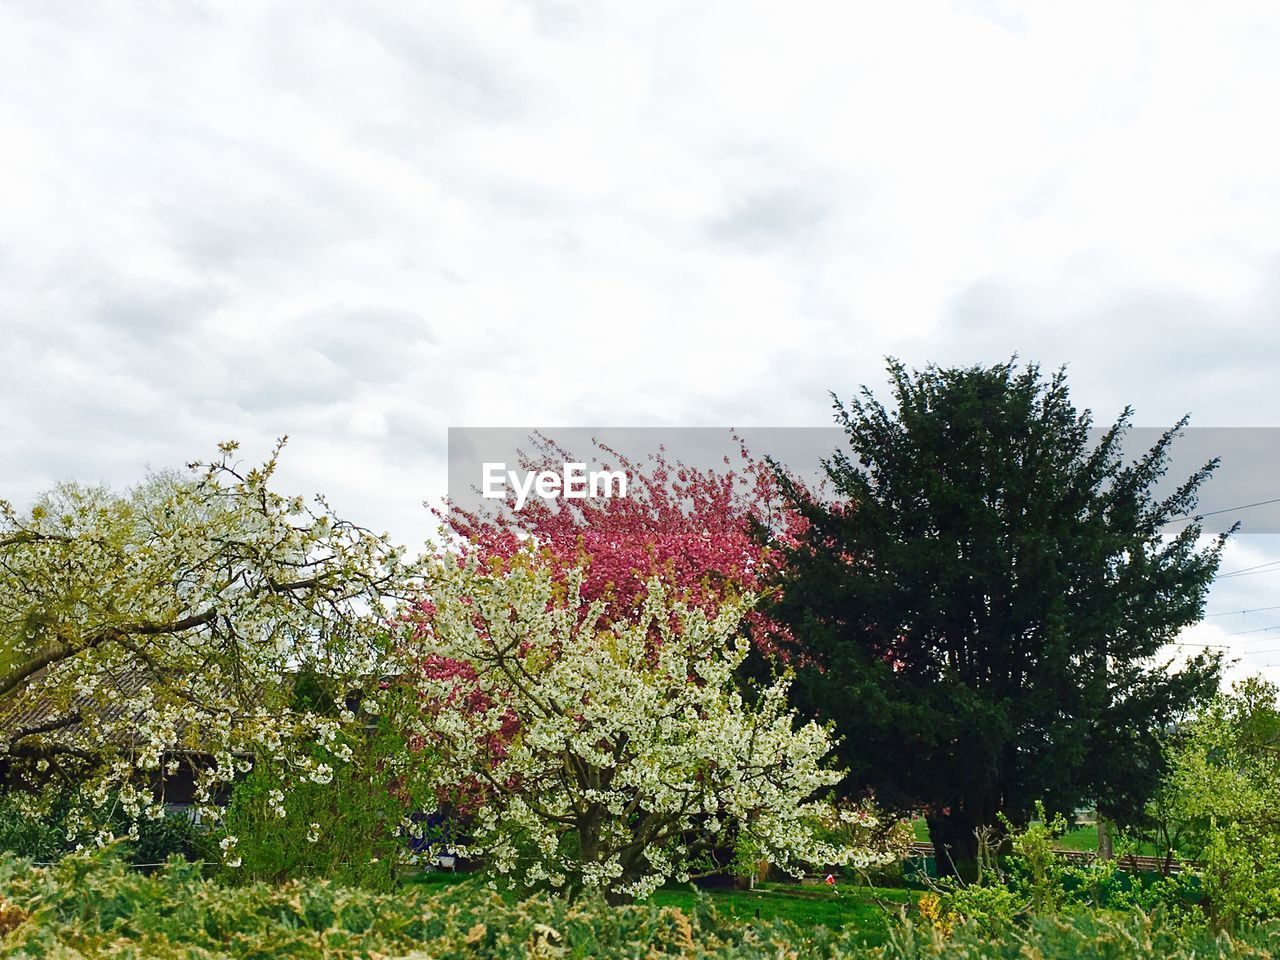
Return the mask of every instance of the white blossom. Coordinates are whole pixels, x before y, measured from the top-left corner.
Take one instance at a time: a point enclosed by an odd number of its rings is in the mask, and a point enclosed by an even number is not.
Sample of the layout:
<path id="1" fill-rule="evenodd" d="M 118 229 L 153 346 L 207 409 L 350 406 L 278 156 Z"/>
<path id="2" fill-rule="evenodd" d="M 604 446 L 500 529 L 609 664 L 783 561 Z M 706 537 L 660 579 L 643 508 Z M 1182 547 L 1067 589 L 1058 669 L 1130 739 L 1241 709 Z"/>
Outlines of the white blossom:
<path id="1" fill-rule="evenodd" d="M 800 720 L 787 704 L 787 677 L 744 697 L 734 675 L 749 651 L 740 623 L 753 598 L 743 597 L 710 614 L 676 600 L 655 580 L 639 612 L 610 617 L 604 605 L 582 602 L 576 575 L 565 585 L 529 557 L 497 574 L 470 561 L 443 560 L 431 573 L 431 612 L 405 654 L 420 665 L 411 703 L 425 705 L 404 723 L 424 740 L 423 762 L 438 791 L 479 800 L 470 829 L 475 838 L 465 855 L 485 854 L 494 869 L 517 880 L 642 897 L 671 877 L 687 877 L 693 857 L 726 844 L 730 836 L 795 873 L 811 862 L 826 864 L 874 859 L 872 852 L 820 840 L 818 830 L 836 815 L 823 797 L 843 776 L 824 762 L 833 744 L 827 727 Z"/>
<path id="2" fill-rule="evenodd" d="M 192 765 L 197 806 L 204 822 L 217 822 L 222 812 L 214 800 L 262 759 L 282 773 L 282 792 L 302 778 L 329 784 L 332 766 L 304 766 L 318 743 L 333 750 L 333 763 L 350 758 L 344 735 L 360 722 L 346 706 L 337 718 L 294 705 L 293 682 L 302 666 L 311 664 L 335 697 L 343 697 L 386 673 L 385 620 L 417 569 L 386 538 L 336 516 L 324 500 L 284 496 L 272 489 L 279 449 L 260 467 L 237 463 L 235 443 L 226 443 L 213 463 L 193 465 L 189 474 L 157 474 L 125 493 L 67 484 L 46 493 L 25 516 L 0 500 L 0 623 L 11 629 L 0 630 L 0 705 L 19 710 L 27 704 L 75 704 L 75 721 L 48 732 L 23 732 L 0 746 L 19 775 L 28 761 L 34 778 L 47 782 L 59 756 L 96 759 L 97 768 L 75 774 L 89 805 L 105 815 L 111 795 L 135 792 L 122 806 L 134 818 L 151 816 L 153 773 L 178 774 L 180 757 Z M 271 809 L 284 816 L 284 797 L 271 797 Z"/>

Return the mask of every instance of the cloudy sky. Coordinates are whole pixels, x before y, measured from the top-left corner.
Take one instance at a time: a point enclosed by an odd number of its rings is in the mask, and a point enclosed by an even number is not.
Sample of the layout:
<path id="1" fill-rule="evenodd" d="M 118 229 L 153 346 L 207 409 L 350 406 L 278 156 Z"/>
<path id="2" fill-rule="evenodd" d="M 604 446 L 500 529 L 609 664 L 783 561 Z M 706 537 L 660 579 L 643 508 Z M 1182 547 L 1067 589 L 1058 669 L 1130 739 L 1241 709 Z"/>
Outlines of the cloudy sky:
<path id="1" fill-rule="evenodd" d="M 1140 425 L 1161 426 L 1190 410 L 1200 426 L 1279 426 L 1280 140 L 1273 117 L 1280 77 L 1280 9 L 1270 3 L 756 3 L 432 2 L 0 2 L 0 410 L 5 432 L 0 494 L 19 501 L 63 477 L 126 483 L 146 468 L 179 464 L 234 436 L 254 455 L 288 432 L 287 486 L 328 492 L 341 509 L 414 543 L 431 528 L 420 502 L 443 494 L 448 426 L 816 426 L 830 422 L 827 394 L 880 383 L 886 353 L 915 365 L 1022 358 L 1069 366 L 1076 400 L 1104 417 L 1132 402 Z M 1194 641 L 1229 643 L 1251 668 L 1280 662 L 1280 609 L 1209 618 Z M 1280 570 L 1262 569 L 1215 587 L 1211 614 L 1280 605 Z M 1280 558 L 1267 536 L 1233 545 L 1225 571 Z"/>

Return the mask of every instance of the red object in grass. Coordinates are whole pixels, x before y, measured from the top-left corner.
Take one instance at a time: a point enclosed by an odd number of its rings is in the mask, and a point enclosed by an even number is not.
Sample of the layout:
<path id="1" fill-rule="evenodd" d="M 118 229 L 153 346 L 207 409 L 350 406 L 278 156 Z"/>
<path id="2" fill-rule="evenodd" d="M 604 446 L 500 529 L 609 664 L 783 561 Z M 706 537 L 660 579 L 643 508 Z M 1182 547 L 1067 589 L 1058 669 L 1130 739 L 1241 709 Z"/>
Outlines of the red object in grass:
<path id="1" fill-rule="evenodd" d="M 825 878 L 825 883 L 830 886 L 834 887 L 836 882 L 833 874 L 828 874 Z"/>

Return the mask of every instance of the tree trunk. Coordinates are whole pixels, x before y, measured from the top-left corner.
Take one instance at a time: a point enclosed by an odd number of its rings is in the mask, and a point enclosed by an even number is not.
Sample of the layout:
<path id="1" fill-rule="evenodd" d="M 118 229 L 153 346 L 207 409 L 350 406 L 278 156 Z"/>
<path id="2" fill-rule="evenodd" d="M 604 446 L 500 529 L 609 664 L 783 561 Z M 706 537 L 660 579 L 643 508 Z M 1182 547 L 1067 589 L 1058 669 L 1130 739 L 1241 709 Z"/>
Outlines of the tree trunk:
<path id="1" fill-rule="evenodd" d="M 926 819 L 937 865 L 939 877 L 953 877 L 969 883 L 977 877 L 979 847 L 977 831 L 981 825 L 973 817 L 952 813 L 945 815 L 930 815 Z"/>
<path id="2" fill-rule="evenodd" d="M 1097 852 L 1100 860 L 1110 860 L 1114 859 L 1113 837 L 1109 820 L 1099 812 L 1096 816 L 1096 823 L 1098 838 Z"/>

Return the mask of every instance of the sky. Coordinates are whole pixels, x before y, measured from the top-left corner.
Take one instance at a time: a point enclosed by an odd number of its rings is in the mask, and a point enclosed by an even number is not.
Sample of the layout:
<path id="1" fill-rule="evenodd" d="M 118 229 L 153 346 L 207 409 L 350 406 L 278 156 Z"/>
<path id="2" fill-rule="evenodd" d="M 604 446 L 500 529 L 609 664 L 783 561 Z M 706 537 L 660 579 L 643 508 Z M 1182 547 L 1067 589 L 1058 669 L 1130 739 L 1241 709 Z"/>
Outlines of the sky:
<path id="1" fill-rule="evenodd" d="M 449 426 L 826 426 L 830 396 L 883 385 L 886 355 L 910 364 L 996 362 L 1015 354 L 1050 368 L 1067 363 L 1074 400 L 1105 420 L 1132 403 L 1140 426 L 1165 426 L 1187 411 L 1199 427 L 1280 426 L 1280 128 L 1271 120 L 1280 83 L 1280 8 L 1270 3 L 814 3 L 374 2 L 238 3 L 0 1 L 0 419 L 5 429 L 0 495 L 19 502 L 63 478 L 126 484 L 144 472 L 211 455 L 218 440 L 237 438 L 251 458 L 288 433 L 282 486 L 327 493 L 341 511 L 416 545 L 434 526 L 422 503 L 443 495 Z M 1280 567 L 1222 580 L 1188 642 L 1227 643 L 1245 671 L 1280 664 L 1280 608 Z M 1274 537 L 1238 537 L 1222 565 L 1229 572 L 1280 558 Z"/>

